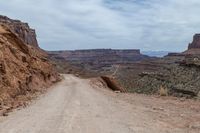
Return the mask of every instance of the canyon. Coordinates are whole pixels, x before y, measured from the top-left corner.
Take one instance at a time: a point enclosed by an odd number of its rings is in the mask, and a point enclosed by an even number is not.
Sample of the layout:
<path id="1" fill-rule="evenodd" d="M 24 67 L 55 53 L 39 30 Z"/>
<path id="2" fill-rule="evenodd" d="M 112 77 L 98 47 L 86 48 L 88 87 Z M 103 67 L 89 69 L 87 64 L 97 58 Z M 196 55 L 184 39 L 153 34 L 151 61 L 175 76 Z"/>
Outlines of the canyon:
<path id="1" fill-rule="evenodd" d="M 200 38 L 199 34 L 195 34 L 193 38 L 193 42 L 189 44 L 188 48 L 189 49 L 181 53 L 169 53 L 167 56 L 159 58 L 146 56 L 140 53 L 140 50 L 121 50 L 103 49 L 99 49 L 68 51 L 52 51 L 48 52 L 50 59 L 56 62 L 57 66 L 57 70 L 62 73 L 74 74 L 85 78 L 92 77 L 102 77 L 110 86 L 114 86 L 113 90 L 120 88 L 122 88 L 118 91 L 127 92 L 153 94 L 160 95 L 160 91 L 164 88 L 166 95 L 170 95 L 180 97 L 184 97 L 191 98 L 198 97 L 200 92 L 200 85 L 197 81 L 199 78 L 199 62 L 200 42 Z"/>
<path id="2" fill-rule="evenodd" d="M 156 58 L 154 57 L 150 57 L 146 55 L 141 54 L 139 49 L 111 49 L 87 49 L 89 50 L 84 50 L 64 51 L 48 51 L 49 56 L 51 60 L 55 61 L 57 65 L 58 71 L 62 73 L 76 73 L 77 71 L 77 74 L 91 77 L 92 75 L 97 76 L 97 72 L 99 76 L 104 75 L 107 73 L 112 73 L 115 68 L 115 66 L 117 66 L 121 64 L 130 64 L 143 60 Z"/>
<path id="3" fill-rule="evenodd" d="M 200 119 L 199 113 L 200 109 L 199 103 L 200 93 L 200 60 L 199 56 L 200 36 L 196 34 L 193 41 L 189 46 L 187 50 L 181 53 L 172 53 L 167 56 L 160 58 L 147 56 L 140 53 L 140 50 L 136 49 L 127 50 L 101 49 L 66 51 L 45 51 L 40 48 L 37 41 L 35 30 L 31 29 L 28 24 L 17 20 L 13 20 L 4 16 L 0 16 L 0 132 L 5 133 L 41 133 L 90 132 L 94 133 L 103 132 L 108 133 L 112 132 L 121 133 L 130 133 L 134 132 L 151 133 L 173 132 L 182 133 L 197 133 L 200 129 L 199 123 Z"/>
<path id="4" fill-rule="evenodd" d="M 140 50 L 136 49 L 131 49 L 127 50 L 123 49 L 119 50 L 115 49 L 91 49 L 89 50 L 83 50 L 65 51 L 49 51 L 48 53 L 50 57 L 54 60 L 61 60 L 69 62 L 72 64 L 91 64 L 91 66 L 101 67 L 110 66 L 118 64 L 123 64 L 127 63 L 127 64 L 150 58 L 150 57 L 147 56 L 140 53 Z"/>

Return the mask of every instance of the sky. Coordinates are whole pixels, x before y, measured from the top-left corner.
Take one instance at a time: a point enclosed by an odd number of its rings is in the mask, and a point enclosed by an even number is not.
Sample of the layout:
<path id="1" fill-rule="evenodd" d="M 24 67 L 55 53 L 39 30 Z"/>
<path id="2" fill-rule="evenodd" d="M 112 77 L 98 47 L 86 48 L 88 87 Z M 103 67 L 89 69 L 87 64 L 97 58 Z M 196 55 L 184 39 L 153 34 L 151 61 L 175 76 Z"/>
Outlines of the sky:
<path id="1" fill-rule="evenodd" d="M 140 49 L 144 51 L 184 51 L 187 47 L 188 43 L 192 41 L 192 38 L 195 33 L 200 33 L 200 0 L 0 0 L 0 14 L 5 15 L 13 19 L 19 19 L 25 22 L 28 22 L 30 26 L 36 30 L 40 47 L 46 50 L 63 50 L 86 49 L 104 48 L 123 49 Z"/>

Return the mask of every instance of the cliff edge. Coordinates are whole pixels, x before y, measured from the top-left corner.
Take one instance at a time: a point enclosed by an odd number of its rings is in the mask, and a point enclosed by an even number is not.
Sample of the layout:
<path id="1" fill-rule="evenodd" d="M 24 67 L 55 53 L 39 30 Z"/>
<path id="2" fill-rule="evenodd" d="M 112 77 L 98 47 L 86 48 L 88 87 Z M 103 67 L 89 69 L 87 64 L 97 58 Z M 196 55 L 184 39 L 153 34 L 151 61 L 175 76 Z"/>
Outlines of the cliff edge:
<path id="1" fill-rule="evenodd" d="M 39 47 L 38 44 L 36 37 L 36 35 L 35 30 L 30 28 L 28 24 L 28 23 L 21 22 L 20 20 L 14 20 L 9 18 L 5 16 L 0 15 L 0 23 L 3 24 L 7 25 L 13 33 L 14 33 L 20 38 L 27 44 L 35 47 Z"/>
<path id="2" fill-rule="evenodd" d="M 22 105 L 28 99 L 35 93 L 44 91 L 46 87 L 50 86 L 50 85 L 59 80 L 59 74 L 55 71 L 54 67 L 47 58 L 45 53 L 41 50 L 38 49 L 37 41 L 33 42 L 32 39 L 36 39 L 36 36 L 34 36 L 33 32 L 31 33 L 25 29 L 22 28 L 24 23 L 20 24 L 20 22 L 18 22 L 20 26 L 16 28 L 13 24 L 7 23 L 3 23 L 2 24 L 0 20 L 0 113 L 4 112 L 4 109 L 9 110 L 10 108 L 14 108 Z M 19 32 L 15 31 L 15 27 L 17 30 L 19 27 Z"/>
<path id="3" fill-rule="evenodd" d="M 188 48 L 189 49 L 184 52 L 182 53 L 185 55 L 200 55 L 200 34 L 196 34 L 193 36 L 193 40 L 192 43 L 189 43 Z"/>
<path id="4" fill-rule="evenodd" d="M 189 44 L 188 49 L 200 49 L 200 34 L 195 34 L 193 37 L 193 42 Z"/>

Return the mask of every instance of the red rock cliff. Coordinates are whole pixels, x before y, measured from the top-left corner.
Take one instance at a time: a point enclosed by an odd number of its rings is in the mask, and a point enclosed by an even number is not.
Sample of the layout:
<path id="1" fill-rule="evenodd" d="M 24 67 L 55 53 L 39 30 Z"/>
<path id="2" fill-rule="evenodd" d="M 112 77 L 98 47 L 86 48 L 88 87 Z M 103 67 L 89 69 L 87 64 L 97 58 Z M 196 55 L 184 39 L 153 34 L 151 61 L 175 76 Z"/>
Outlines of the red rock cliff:
<path id="1" fill-rule="evenodd" d="M 195 34 L 193 38 L 193 42 L 189 44 L 188 49 L 195 49 L 200 48 L 200 34 Z"/>
<path id="2" fill-rule="evenodd" d="M 193 36 L 193 40 L 192 43 L 189 44 L 188 48 L 189 49 L 180 54 L 178 55 L 184 55 L 182 56 L 187 55 L 200 55 L 200 34 L 196 34 Z"/>
<path id="3" fill-rule="evenodd" d="M 27 23 L 24 23 L 18 20 L 14 20 L 9 18 L 5 16 L 1 16 L 0 14 L 0 24 L 4 24 L 8 25 L 11 31 L 18 35 L 18 37 L 20 37 L 26 44 L 36 47 L 38 47 L 38 43 L 36 38 L 36 34 L 34 29 L 31 29 Z"/>
<path id="4" fill-rule="evenodd" d="M 9 20 L 5 23 L 0 25 L 0 116 L 1 114 L 1 110 L 4 106 L 11 107 L 17 106 L 25 99 L 31 99 L 28 97 L 33 95 L 37 92 L 41 92 L 45 90 L 45 88 L 58 81 L 59 77 L 58 73 L 55 71 L 54 67 L 47 58 L 45 52 L 39 49 L 37 43 L 30 40 L 36 39 L 33 30 L 30 30 L 26 24 L 18 22 L 15 25 L 13 22 L 7 23 L 11 19 L 4 19 Z M 24 42 L 28 42 L 29 46 Z M 18 31 L 15 30 L 20 30 Z"/>

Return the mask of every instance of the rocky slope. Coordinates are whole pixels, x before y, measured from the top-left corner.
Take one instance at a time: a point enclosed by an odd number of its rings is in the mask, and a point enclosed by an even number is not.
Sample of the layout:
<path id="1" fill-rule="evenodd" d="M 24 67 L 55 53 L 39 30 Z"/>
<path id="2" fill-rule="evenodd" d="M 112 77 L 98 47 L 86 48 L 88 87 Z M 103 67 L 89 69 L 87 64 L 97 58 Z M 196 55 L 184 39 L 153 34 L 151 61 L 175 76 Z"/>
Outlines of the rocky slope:
<path id="1" fill-rule="evenodd" d="M 38 49 L 37 41 L 34 41 L 36 38 L 32 29 L 29 29 L 28 25 L 17 21 L 12 22 L 9 18 L 0 18 L 0 112 L 6 108 L 7 110 L 11 108 L 19 106 L 23 104 L 22 102 L 27 101 L 25 100 L 29 99 L 34 93 L 44 91 L 44 87 L 46 87 L 59 80 L 59 76 L 55 70 L 53 65 L 49 62 L 46 55 L 43 51 Z"/>
<path id="2" fill-rule="evenodd" d="M 189 46 L 188 50 L 182 53 L 172 53 L 165 57 L 159 59 L 140 62 L 132 66 L 127 66 L 121 67 L 118 71 L 115 76 L 116 80 L 121 83 L 121 85 L 131 92 L 143 93 L 148 94 L 154 94 L 171 95 L 181 97 L 200 97 L 200 85 L 199 81 L 200 77 L 200 57 L 199 55 L 200 51 L 199 47 L 200 43 L 200 38 L 199 34 L 195 34 L 193 42 Z M 141 67 L 142 63 L 144 67 Z"/>

